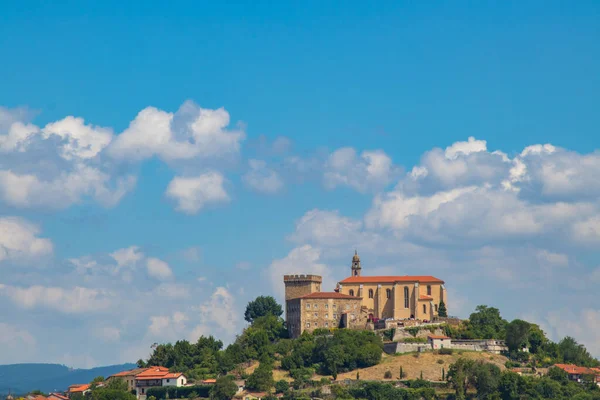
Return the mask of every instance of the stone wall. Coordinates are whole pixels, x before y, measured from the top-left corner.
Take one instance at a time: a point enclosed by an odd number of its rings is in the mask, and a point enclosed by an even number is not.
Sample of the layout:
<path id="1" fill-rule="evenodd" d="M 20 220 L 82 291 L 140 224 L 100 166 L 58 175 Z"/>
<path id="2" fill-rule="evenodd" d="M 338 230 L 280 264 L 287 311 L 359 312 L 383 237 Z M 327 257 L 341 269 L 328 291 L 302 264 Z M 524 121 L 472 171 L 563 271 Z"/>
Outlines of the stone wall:
<path id="1" fill-rule="evenodd" d="M 444 331 L 440 328 L 434 328 L 433 332 L 424 327 L 419 330 L 415 337 L 405 329 L 397 328 L 393 337 L 393 341 L 402 341 L 403 339 L 416 337 L 421 338 L 426 338 L 430 335 L 444 335 Z"/>
<path id="2" fill-rule="evenodd" d="M 304 275 L 284 275 L 285 295 L 285 299 L 288 300 L 304 296 L 305 295 L 321 291 L 322 277 L 317 275 Z"/>

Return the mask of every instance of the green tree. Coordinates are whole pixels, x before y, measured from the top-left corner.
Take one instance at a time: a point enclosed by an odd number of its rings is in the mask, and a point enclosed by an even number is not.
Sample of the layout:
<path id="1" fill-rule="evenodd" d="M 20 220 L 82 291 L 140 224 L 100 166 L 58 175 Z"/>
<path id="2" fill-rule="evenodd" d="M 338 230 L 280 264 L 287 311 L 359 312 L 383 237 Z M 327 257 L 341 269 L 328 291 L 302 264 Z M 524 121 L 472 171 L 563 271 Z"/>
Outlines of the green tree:
<path id="1" fill-rule="evenodd" d="M 274 383 L 272 366 L 267 363 L 261 362 L 255 370 L 249 377 L 246 382 L 246 387 L 252 390 L 263 391 L 267 391 L 274 386 Z"/>
<path id="2" fill-rule="evenodd" d="M 491 339 L 503 339 L 505 336 L 505 330 L 507 323 L 501 316 L 499 310 L 493 307 L 489 307 L 485 305 L 480 305 L 476 307 L 475 312 L 470 315 L 467 326 L 470 333 L 474 338 Z"/>
<path id="3" fill-rule="evenodd" d="M 441 317 L 447 317 L 447 310 L 444 300 L 440 301 L 438 308 L 438 316 Z"/>
<path id="4" fill-rule="evenodd" d="M 111 380 L 110 378 L 106 386 L 109 389 L 121 391 L 128 391 L 128 386 L 126 381 L 122 379 L 118 378 L 112 378 Z"/>
<path id="5" fill-rule="evenodd" d="M 562 369 L 557 367 L 550 367 L 548 371 L 547 377 L 550 379 L 560 383 L 562 385 L 563 385 L 567 384 L 569 380 L 568 377 L 568 373 Z"/>
<path id="6" fill-rule="evenodd" d="M 516 373 L 508 371 L 504 371 L 501 376 L 498 388 L 499 393 L 502 400 L 519 400 L 521 392 L 523 378 Z"/>
<path id="7" fill-rule="evenodd" d="M 275 387 L 276 393 L 286 393 L 289 389 L 289 384 L 287 381 L 283 380 L 280 380 L 275 383 Z"/>
<path id="8" fill-rule="evenodd" d="M 473 365 L 472 374 L 470 378 L 477 391 L 478 398 L 483 399 L 491 398 L 492 395 L 498 391 L 501 374 L 499 367 L 494 364 L 482 362 L 478 362 Z"/>
<path id="9" fill-rule="evenodd" d="M 246 321 L 252 323 L 256 318 L 263 317 L 268 315 L 272 315 L 276 317 L 280 317 L 283 313 L 282 307 L 276 301 L 272 296 L 259 296 L 254 300 L 248 303 L 245 312 L 244 316 Z"/>
<path id="10" fill-rule="evenodd" d="M 217 378 L 216 382 L 210 391 L 210 400 L 228 400 L 232 399 L 237 392 L 238 387 L 234 381 L 233 376 L 229 375 Z"/>
<path id="11" fill-rule="evenodd" d="M 506 344 L 510 351 L 518 351 L 525 347 L 529 345 L 528 341 L 530 334 L 531 324 L 525 321 L 519 319 L 515 319 L 506 326 Z"/>

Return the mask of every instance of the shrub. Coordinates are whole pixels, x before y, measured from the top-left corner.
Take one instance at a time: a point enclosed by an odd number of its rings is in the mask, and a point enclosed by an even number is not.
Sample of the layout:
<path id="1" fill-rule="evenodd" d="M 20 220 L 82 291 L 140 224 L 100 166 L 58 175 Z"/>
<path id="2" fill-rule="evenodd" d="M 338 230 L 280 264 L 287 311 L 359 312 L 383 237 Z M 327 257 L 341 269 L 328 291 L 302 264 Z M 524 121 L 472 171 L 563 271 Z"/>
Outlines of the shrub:
<path id="1" fill-rule="evenodd" d="M 437 362 L 439 364 L 444 364 L 444 360 L 440 359 L 438 359 Z"/>
<path id="2" fill-rule="evenodd" d="M 453 349 L 449 348 L 442 348 L 437 352 L 441 355 L 452 355 L 453 353 Z"/>
<path id="3" fill-rule="evenodd" d="M 389 371 L 385 371 L 384 375 L 384 379 L 392 379 L 392 375 L 391 371 L 387 370 Z"/>
<path id="4" fill-rule="evenodd" d="M 427 343 L 427 338 L 413 337 L 411 338 L 406 338 L 402 339 L 402 342 L 405 343 Z"/>
<path id="5" fill-rule="evenodd" d="M 408 327 L 410 328 L 406 328 L 406 331 L 414 337 L 416 337 L 416 336 L 420 330 L 420 328 L 418 327 Z"/>
<path id="6" fill-rule="evenodd" d="M 158 399 L 164 399 L 168 398 L 172 399 L 183 398 L 188 398 L 195 393 L 198 397 L 209 398 L 211 386 L 203 385 L 197 385 L 199 386 L 179 387 L 160 387 L 152 388 L 148 389 L 147 394 L 148 397 L 153 396 Z"/>

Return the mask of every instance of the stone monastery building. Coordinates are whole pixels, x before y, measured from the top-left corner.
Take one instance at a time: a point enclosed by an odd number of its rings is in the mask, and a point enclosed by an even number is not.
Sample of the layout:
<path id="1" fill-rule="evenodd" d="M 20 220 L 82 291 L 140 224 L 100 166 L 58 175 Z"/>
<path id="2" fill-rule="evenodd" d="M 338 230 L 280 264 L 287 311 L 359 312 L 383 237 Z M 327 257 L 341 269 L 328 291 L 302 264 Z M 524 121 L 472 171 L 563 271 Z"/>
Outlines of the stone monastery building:
<path id="1" fill-rule="evenodd" d="M 351 266 L 351 275 L 338 283 L 334 292 L 321 292 L 322 277 L 315 275 L 284 275 L 286 303 L 286 319 L 288 328 L 292 337 L 298 337 L 305 331 L 311 331 L 318 328 L 332 328 L 336 327 L 358 329 L 365 329 L 368 320 L 377 319 L 390 319 L 399 320 L 412 318 L 420 320 L 433 320 L 437 315 L 439 302 L 444 301 L 448 307 L 446 290 L 443 281 L 432 276 L 362 276 L 362 269 L 359 255 L 355 252 Z"/>

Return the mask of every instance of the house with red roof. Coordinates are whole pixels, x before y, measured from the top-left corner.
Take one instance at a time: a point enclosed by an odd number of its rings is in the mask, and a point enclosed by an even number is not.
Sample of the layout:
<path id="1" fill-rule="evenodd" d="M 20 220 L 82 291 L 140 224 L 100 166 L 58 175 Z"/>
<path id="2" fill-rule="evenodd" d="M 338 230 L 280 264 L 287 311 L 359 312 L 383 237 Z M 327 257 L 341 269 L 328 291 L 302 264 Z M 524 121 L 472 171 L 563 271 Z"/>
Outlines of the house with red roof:
<path id="1" fill-rule="evenodd" d="M 151 388 L 169 386 L 174 386 L 179 387 L 187 385 L 187 379 L 183 373 L 177 372 L 174 373 L 170 372 L 168 368 L 157 366 L 159 367 L 153 367 L 147 368 L 142 372 L 135 375 L 135 387 L 137 398 L 141 400 L 145 400 L 147 395 L 147 391 Z"/>
<path id="2" fill-rule="evenodd" d="M 73 394 L 81 394 L 85 396 L 91 389 L 90 388 L 90 384 L 76 384 L 69 386 L 69 387 L 67 392 L 70 398 Z"/>
<path id="3" fill-rule="evenodd" d="M 578 382 L 584 382 L 586 376 L 593 380 L 600 387 L 600 368 L 593 368 L 583 367 L 571 364 L 556 364 L 552 367 L 555 367 L 561 369 L 567 373 L 570 380 Z"/>

